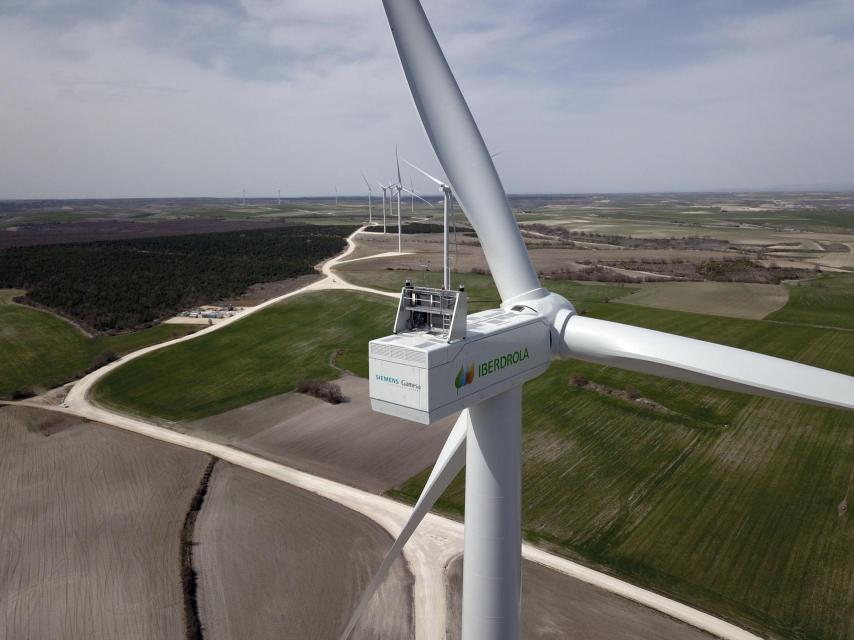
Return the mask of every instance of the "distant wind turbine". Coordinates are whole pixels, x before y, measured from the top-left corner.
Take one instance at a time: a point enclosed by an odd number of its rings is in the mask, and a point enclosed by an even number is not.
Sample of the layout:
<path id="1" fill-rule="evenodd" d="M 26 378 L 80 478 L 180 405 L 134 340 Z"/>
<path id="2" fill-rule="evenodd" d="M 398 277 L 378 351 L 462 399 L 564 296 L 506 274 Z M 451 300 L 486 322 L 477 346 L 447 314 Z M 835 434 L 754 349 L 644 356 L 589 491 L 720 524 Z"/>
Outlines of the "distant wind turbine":
<path id="1" fill-rule="evenodd" d="M 369 224 L 373 225 L 372 218 L 372 189 L 366 177 L 365 178 L 364 172 L 360 172 L 366 185 L 368 189 L 369 211 Z"/>
<path id="2" fill-rule="evenodd" d="M 397 208 L 398 230 L 398 253 L 402 253 L 402 233 L 401 210 L 401 191 L 404 190 L 400 170 L 398 151 L 397 145 L 395 145 L 395 150 L 397 174 L 397 182 L 394 186 L 397 193 Z"/>
<path id="3" fill-rule="evenodd" d="M 386 193 L 392 189 L 391 185 L 383 185 L 381 182 L 377 181 L 377 184 L 381 187 L 383 195 L 383 234 L 386 234 Z M 389 196 L 389 208 L 391 205 L 391 199 Z"/>

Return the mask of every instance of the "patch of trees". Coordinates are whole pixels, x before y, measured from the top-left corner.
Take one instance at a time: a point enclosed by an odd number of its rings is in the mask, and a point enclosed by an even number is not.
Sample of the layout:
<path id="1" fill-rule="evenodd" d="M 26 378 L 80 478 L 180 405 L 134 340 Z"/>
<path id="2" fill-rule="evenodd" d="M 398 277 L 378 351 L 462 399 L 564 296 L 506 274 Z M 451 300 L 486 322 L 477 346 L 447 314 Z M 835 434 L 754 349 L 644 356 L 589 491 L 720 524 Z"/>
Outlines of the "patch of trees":
<path id="1" fill-rule="evenodd" d="M 39 304 L 58 311 L 97 331 L 112 332 L 147 326 L 187 308 L 242 294 L 252 284 L 286 279 L 314 272 L 314 265 L 344 249 L 351 227 L 306 225 L 270 229 L 58 245 L 10 248 L 0 251 L 0 288 L 16 288 L 28 290 L 21 301 Z"/>

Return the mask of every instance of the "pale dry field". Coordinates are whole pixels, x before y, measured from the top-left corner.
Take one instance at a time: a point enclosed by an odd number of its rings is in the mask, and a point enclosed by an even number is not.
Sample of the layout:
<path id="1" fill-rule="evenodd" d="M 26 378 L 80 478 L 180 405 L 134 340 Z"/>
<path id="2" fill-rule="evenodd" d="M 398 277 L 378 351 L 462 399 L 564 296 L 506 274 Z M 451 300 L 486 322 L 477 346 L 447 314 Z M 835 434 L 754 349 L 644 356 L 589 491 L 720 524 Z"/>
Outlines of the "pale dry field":
<path id="1" fill-rule="evenodd" d="M 522 574 L 522 640 L 547 640 L 570 639 L 599 640 L 711 640 L 712 636 L 640 605 L 532 562 L 523 561 Z M 459 640 L 461 620 L 462 557 L 457 557 L 446 570 L 450 605 L 448 619 L 447 640 Z"/>
<path id="2" fill-rule="evenodd" d="M 104 639 L 143 640 L 183 638 L 184 630 L 179 560 L 180 533 L 184 517 L 208 459 L 205 455 L 101 425 L 47 411 L 8 406 L 0 408 L 0 568 L 0 638 L 86 640 Z"/>
<path id="3" fill-rule="evenodd" d="M 270 398 L 221 414 L 187 424 L 185 428 L 212 434 L 241 448 L 292 467 L 380 494 L 401 484 L 411 477 L 434 463 L 456 417 L 447 418 L 428 427 L 371 411 L 367 380 L 344 374 L 337 382 L 349 401 L 335 406 L 301 394 L 290 393 Z"/>
<path id="4" fill-rule="evenodd" d="M 640 285 L 639 291 L 618 299 L 615 302 L 665 309 L 739 318 L 761 319 L 784 306 L 788 300 L 789 291 L 785 286 L 764 284 L 716 282 L 663 282 Z"/>
<path id="5" fill-rule="evenodd" d="M 393 540 L 379 525 L 345 507 L 283 483 L 219 461 L 214 471 L 205 502 L 196 524 L 195 564 L 198 572 L 200 616 L 208 640 L 248 638 L 255 640 L 337 639 L 363 591 Z M 412 577 L 402 560 L 395 565 L 352 638 L 364 640 L 395 640 L 411 637 L 413 626 L 411 607 Z"/>
<path id="6" fill-rule="evenodd" d="M 563 246 L 539 246 L 535 243 L 528 248 L 531 259 L 538 271 L 547 272 L 578 266 L 582 261 L 636 261 L 646 259 L 659 260 L 663 259 L 701 262 L 713 259 L 731 259 L 740 255 L 733 252 L 653 249 L 621 249 L 617 248 L 589 249 L 570 248 Z M 443 256 L 442 234 L 415 234 L 403 237 L 403 252 L 409 255 L 390 256 L 373 260 L 365 260 L 341 265 L 342 272 L 363 272 L 380 270 L 389 268 L 418 270 L 423 268 L 429 259 L 432 271 L 441 271 Z M 459 234 L 457 246 L 450 244 L 451 268 L 457 271 L 468 272 L 474 268 L 483 269 L 487 267 L 485 257 L 476 239 Z M 384 236 L 360 234 L 356 239 L 357 247 L 354 257 L 359 257 L 397 250 L 397 238 L 391 234 Z"/>

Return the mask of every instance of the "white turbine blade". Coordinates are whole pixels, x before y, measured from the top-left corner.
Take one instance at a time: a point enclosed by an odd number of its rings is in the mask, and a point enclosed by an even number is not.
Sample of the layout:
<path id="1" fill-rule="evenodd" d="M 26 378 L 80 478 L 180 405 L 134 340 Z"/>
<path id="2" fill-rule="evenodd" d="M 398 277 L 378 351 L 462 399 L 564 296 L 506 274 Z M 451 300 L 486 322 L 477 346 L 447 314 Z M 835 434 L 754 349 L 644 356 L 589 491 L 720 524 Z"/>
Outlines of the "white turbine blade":
<path id="1" fill-rule="evenodd" d="M 404 158 L 404 162 L 414 169 L 418 171 L 426 177 L 441 187 L 444 187 L 445 185 L 442 181 L 428 173 L 422 169 L 411 163 Z"/>
<path id="2" fill-rule="evenodd" d="M 563 339 L 563 355 L 597 363 L 727 390 L 771 397 L 796 400 L 818 405 L 854 409 L 854 377 L 774 357 L 690 338 L 582 316 L 572 316 L 567 323 Z"/>
<path id="3" fill-rule="evenodd" d="M 379 181 L 377 181 L 377 183 L 384 191 L 388 189 L 388 187 L 384 185 Z"/>
<path id="4" fill-rule="evenodd" d="M 399 185 L 402 185 L 402 180 L 400 170 L 398 151 L 398 148 L 396 144 L 395 147 L 396 164 L 397 172 L 397 180 Z"/>
<path id="5" fill-rule="evenodd" d="M 383 0 L 384 6 L 406 78 L 427 135 L 463 209 L 479 237 L 488 263 L 501 297 L 505 301 L 540 288 L 540 283 L 530 260 L 502 185 L 480 133 L 418 0 Z"/>
<path id="6" fill-rule="evenodd" d="M 371 187 L 366 177 L 363 172 L 360 172 L 363 179 L 366 184 L 367 187 L 370 193 L 371 190 Z"/>
<path id="7" fill-rule="evenodd" d="M 425 199 L 416 192 L 412 190 L 402 186 L 402 190 L 421 200 L 427 204 L 433 209 L 434 205 Z"/>
<path id="8" fill-rule="evenodd" d="M 385 578 L 394 561 L 400 557 L 403 548 L 423 519 L 464 466 L 466 457 L 465 441 L 469 423 L 469 412 L 465 409 L 460 415 L 444 445 L 435 465 L 409 518 L 366 589 L 340 639 L 347 640 L 361 616 Z"/>

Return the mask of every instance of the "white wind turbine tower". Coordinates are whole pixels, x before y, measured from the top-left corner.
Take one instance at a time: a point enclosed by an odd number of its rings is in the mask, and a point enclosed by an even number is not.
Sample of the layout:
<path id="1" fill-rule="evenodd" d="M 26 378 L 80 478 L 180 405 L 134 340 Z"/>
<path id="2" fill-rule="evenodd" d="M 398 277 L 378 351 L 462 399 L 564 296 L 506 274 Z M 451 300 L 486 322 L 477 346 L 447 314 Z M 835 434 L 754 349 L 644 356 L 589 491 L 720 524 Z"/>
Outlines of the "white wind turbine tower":
<path id="1" fill-rule="evenodd" d="M 405 159 L 404 160 L 408 165 L 421 173 L 430 180 L 438 185 L 443 194 L 444 213 L 443 218 L 443 289 L 450 290 L 449 240 L 449 207 L 451 203 L 452 191 L 450 186 Z"/>
<path id="2" fill-rule="evenodd" d="M 281 190 L 279 189 L 277 189 L 277 205 L 281 206 Z"/>
<path id="3" fill-rule="evenodd" d="M 398 253 L 402 253 L 402 233 L 401 210 L 401 193 L 404 189 L 401 178 L 397 144 L 395 147 L 397 178 L 397 183 L 391 186 L 396 190 L 397 196 L 397 209 L 398 231 Z"/>
<path id="4" fill-rule="evenodd" d="M 363 172 L 360 172 L 366 185 L 368 190 L 369 208 L 369 224 L 373 225 L 372 216 L 372 189 L 368 181 Z"/>
<path id="5" fill-rule="evenodd" d="M 728 390 L 854 410 L 854 377 L 716 344 L 578 315 L 568 300 L 541 287 L 491 157 L 418 0 L 383 0 L 402 66 L 427 136 L 462 208 L 477 234 L 502 300 L 502 308 L 465 316 L 466 294 L 404 286 L 393 335 L 370 342 L 370 390 L 373 409 L 428 424 L 456 411 L 461 413 L 410 516 L 363 597 L 343 634 L 346 638 L 395 559 L 429 509 L 465 464 L 466 484 L 462 620 L 462 640 L 518 640 L 520 630 L 521 506 L 521 404 L 523 383 L 545 372 L 552 358 L 568 357 Z"/>
<path id="6" fill-rule="evenodd" d="M 386 234 L 386 194 L 388 190 L 389 194 L 392 191 L 392 185 L 383 185 L 381 182 L 377 181 L 377 184 L 381 187 L 383 194 L 383 234 Z M 389 210 L 391 210 L 391 196 L 389 195 Z"/>

